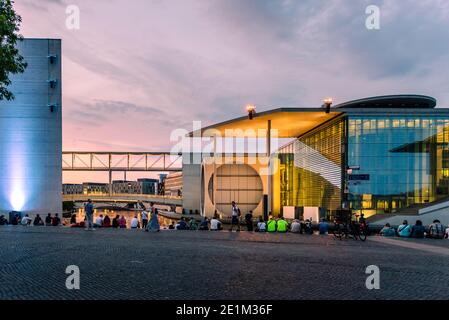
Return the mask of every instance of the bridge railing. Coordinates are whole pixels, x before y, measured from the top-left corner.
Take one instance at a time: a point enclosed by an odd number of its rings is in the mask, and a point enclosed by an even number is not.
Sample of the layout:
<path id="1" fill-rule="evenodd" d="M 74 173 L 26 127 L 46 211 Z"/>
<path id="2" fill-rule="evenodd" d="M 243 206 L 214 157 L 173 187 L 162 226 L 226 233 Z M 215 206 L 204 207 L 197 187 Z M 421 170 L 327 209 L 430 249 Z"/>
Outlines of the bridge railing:
<path id="1" fill-rule="evenodd" d="M 145 171 L 152 171 L 156 172 L 167 171 L 182 171 L 182 154 L 175 154 L 168 152 L 78 152 L 64 151 L 62 154 L 62 169 L 65 171 L 136 171 L 140 172 Z"/>

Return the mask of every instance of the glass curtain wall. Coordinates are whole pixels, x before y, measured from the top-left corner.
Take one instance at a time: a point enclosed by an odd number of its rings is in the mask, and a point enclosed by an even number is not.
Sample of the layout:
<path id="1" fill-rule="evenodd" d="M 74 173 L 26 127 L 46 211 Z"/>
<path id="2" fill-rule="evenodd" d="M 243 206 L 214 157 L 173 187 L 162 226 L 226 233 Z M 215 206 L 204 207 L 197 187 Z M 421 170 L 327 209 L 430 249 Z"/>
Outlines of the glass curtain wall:
<path id="1" fill-rule="evenodd" d="M 449 119 L 436 116 L 362 116 L 348 116 L 348 166 L 361 167 L 347 176 L 350 206 L 353 210 L 363 212 L 367 217 L 373 214 L 397 212 L 404 208 L 419 207 L 449 196 Z"/>
<path id="2" fill-rule="evenodd" d="M 311 132 L 297 139 L 279 150 L 279 177 L 278 182 L 280 185 L 280 208 L 285 206 L 308 207 L 319 207 L 325 209 L 329 215 L 341 206 L 342 186 L 343 155 L 342 151 L 345 139 L 345 119 L 339 119 L 330 123 L 322 125 Z"/>

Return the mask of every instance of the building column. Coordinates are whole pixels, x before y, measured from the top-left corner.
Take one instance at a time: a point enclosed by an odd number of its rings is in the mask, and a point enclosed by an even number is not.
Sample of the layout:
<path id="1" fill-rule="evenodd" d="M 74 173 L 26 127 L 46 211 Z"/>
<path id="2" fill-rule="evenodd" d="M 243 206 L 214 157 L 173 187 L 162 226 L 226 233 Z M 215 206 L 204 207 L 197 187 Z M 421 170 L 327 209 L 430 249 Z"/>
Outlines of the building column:
<path id="1" fill-rule="evenodd" d="M 109 196 L 112 196 L 112 170 L 109 170 Z"/>
<path id="2" fill-rule="evenodd" d="M 268 206 L 267 210 L 269 215 L 272 210 L 272 177 L 271 156 L 271 120 L 267 120 L 267 138 L 266 142 L 267 146 L 266 145 L 267 150 L 268 164 L 267 188 L 268 202 Z"/>

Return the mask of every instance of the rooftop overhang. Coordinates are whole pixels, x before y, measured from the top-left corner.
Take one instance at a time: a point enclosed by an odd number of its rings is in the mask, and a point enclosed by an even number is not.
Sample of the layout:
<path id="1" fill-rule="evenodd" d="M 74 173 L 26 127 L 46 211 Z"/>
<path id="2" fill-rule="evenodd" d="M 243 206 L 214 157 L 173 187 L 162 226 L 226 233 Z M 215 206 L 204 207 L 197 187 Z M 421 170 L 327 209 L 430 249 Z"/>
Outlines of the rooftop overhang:
<path id="1" fill-rule="evenodd" d="M 257 113 L 251 121 L 248 116 L 234 119 L 209 126 L 197 131 L 191 132 L 190 136 L 201 136 L 205 137 L 212 136 L 219 134 L 224 137 L 233 137 L 240 136 L 249 137 L 256 136 L 259 130 L 267 130 L 269 120 L 271 120 L 271 130 L 277 130 L 276 136 L 279 138 L 294 138 L 298 137 L 322 124 L 327 122 L 345 113 L 341 110 L 337 110 L 333 109 L 328 115 L 323 108 L 281 108 L 268 111 Z"/>

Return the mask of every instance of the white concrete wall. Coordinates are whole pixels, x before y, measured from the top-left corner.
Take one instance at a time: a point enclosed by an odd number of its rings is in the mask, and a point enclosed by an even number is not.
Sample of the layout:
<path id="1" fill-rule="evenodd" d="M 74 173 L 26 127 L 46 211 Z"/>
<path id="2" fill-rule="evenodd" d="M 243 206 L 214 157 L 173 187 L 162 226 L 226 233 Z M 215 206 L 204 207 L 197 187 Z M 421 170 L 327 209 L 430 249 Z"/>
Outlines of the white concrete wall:
<path id="1" fill-rule="evenodd" d="M 395 215 L 388 217 L 387 215 L 384 219 L 378 220 L 373 224 L 379 225 L 383 225 L 387 222 L 393 225 L 401 224 L 403 220 L 407 220 L 409 224 L 414 224 L 417 220 L 421 220 L 424 225 L 428 225 L 432 223 L 436 219 L 440 220 L 443 225 L 449 225 L 449 201 L 444 202 L 429 206 L 420 210 L 418 215 Z"/>
<path id="2" fill-rule="evenodd" d="M 62 178 L 62 134 L 61 107 L 62 103 L 61 94 L 61 41 L 44 39 L 26 39 L 18 45 L 20 52 L 28 63 L 28 67 L 23 74 L 11 76 L 12 84 L 10 88 L 15 95 L 15 101 L 0 101 L 0 212 L 4 214 L 13 210 L 33 214 L 37 213 L 44 214 L 49 212 L 54 213 L 62 211 L 62 198 L 61 194 Z M 56 78 L 57 82 L 55 89 L 51 89 L 48 80 Z M 51 53 L 57 56 L 55 62 L 51 65 L 48 57 Z M 48 105 L 53 103 L 57 106 L 52 114 Z"/>
<path id="3" fill-rule="evenodd" d="M 196 211 L 201 212 L 201 207 L 200 209 L 201 201 L 201 164 L 183 164 L 182 178 L 183 180 L 183 208 L 188 214 L 191 209 L 194 214 Z"/>
<path id="4" fill-rule="evenodd" d="M 263 194 L 268 194 L 268 176 L 264 175 L 260 175 L 261 185 L 253 177 L 249 178 L 244 176 L 240 179 L 238 176 L 238 170 L 236 166 L 236 172 L 228 172 L 229 176 L 222 178 L 221 184 L 219 188 L 228 190 L 228 192 L 224 192 L 221 198 L 217 198 L 218 202 L 225 203 L 229 202 L 229 205 L 223 208 L 217 208 L 219 214 L 228 217 L 231 215 L 231 201 L 235 200 L 242 212 L 242 215 L 246 214 L 248 210 L 252 209 L 255 217 L 263 215 Z M 204 165 L 204 176 L 201 178 L 204 179 L 204 211 L 202 214 L 208 217 L 212 217 L 214 213 L 214 205 L 209 196 L 208 189 L 209 182 L 214 171 L 214 167 L 209 158 L 204 158 L 210 162 Z M 244 163 L 254 169 L 258 173 L 263 171 L 267 171 L 267 166 L 261 163 L 266 163 L 266 159 L 264 157 L 261 162 L 253 163 L 246 158 L 245 157 Z M 258 201 L 257 207 L 253 209 L 242 203 L 249 201 L 249 202 Z M 262 187 L 262 193 L 259 200 L 256 196 L 259 192 L 250 191 L 251 189 Z M 230 191 L 232 189 L 242 189 L 241 192 Z M 217 163 L 216 167 L 217 171 L 220 167 Z M 229 198 L 226 198 L 226 193 L 229 193 Z M 237 180 L 232 180 L 232 177 L 237 178 Z M 237 164 L 234 162 L 233 167 Z M 244 190 L 248 188 L 248 192 Z"/>

